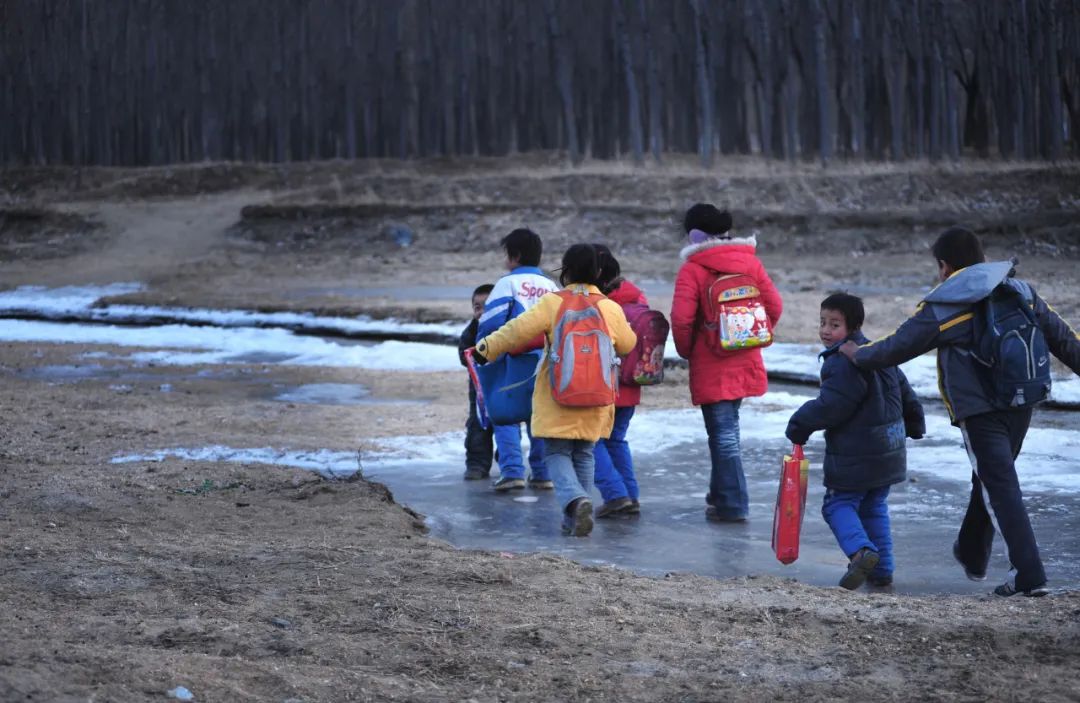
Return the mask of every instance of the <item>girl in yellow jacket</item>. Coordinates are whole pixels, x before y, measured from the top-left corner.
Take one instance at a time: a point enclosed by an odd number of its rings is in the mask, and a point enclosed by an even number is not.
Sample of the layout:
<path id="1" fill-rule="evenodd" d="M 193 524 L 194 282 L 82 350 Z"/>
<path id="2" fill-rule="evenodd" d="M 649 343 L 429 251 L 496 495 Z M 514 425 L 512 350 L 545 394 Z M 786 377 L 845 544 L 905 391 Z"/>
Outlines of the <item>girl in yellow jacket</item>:
<path id="1" fill-rule="evenodd" d="M 546 464 L 554 482 L 556 496 L 563 509 L 563 532 L 577 536 L 587 536 L 592 530 L 592 504 L 589 498 L 594 472 L 593 448 L 596 440 L 610 436 L 614 418 L 614 404 L 597 407 L 568 407 L 557 404 L 552 396 L 549 371 L 553 332 L 563 299 L 556 293 L 546 294 L 531 308 L 477 343 L 476 352 L 485 359 L 492 360 L 542 333 L 546 337 L 546 347 L 534 387 L 531 424 L 534 437 L 544 438 Z M 594 246 L 587 244 L 578 244 L 570 247 L 563 256 L 560 283 L 563 287 L 587 291 L 588 295 L 599 299 L 596 304 L 605 322 L 616 353 L 621 356 L 628 354 L 636 343 L 636 336 L 630 327 L 620 306 L 604 297 L 597 286 L 600 274 L 599 258 Z"/>

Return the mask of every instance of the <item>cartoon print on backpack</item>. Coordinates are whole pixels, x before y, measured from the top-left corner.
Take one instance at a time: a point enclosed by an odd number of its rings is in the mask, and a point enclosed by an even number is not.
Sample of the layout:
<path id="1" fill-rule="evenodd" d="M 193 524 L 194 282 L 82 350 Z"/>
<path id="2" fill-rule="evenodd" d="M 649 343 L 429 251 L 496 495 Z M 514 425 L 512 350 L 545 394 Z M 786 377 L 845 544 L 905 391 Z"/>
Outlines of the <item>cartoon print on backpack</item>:
<path id="1" fill-rule="evenodd" d="M 704 299 L 704 325 L 707 342 L 712 349 L 721 352 L 727 352 L 768 346 L 773 342 L 772 328 L 767 312 L 761 298 L 761 292 L 752 277 L 746 275 L 721 273 L 716 275 L 706 289 Z"/>

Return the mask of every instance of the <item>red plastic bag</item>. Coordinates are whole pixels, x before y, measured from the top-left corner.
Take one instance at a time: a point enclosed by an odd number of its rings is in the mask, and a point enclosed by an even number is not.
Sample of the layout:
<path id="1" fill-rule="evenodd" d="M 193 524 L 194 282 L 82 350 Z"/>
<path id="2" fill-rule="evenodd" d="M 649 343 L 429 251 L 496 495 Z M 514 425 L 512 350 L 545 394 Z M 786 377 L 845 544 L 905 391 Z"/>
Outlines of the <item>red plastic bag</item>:
<path id="1" fill-rule="evenodd" d="M 464 351 L 464 355 L 469 376 L 476 393 L 477 416 L 480 422 L 482 428 L 486 429 L 492 425 L 487 414 L 485 399 L 477 370 L 477 366 L 474 357 L 474 348 L 469 348 Z"/>
<path id="2" fill-rule="evenodd" d="M 801 528 L 805 511 L 808 479 L 809 461 L 805 459 L 801 445 L 793 445 L 791 454 L 784 456 L 775 510 L 772 540 L 772 548 L 778 560 L 785 565 L 793 563 L 798 559 Z"/>

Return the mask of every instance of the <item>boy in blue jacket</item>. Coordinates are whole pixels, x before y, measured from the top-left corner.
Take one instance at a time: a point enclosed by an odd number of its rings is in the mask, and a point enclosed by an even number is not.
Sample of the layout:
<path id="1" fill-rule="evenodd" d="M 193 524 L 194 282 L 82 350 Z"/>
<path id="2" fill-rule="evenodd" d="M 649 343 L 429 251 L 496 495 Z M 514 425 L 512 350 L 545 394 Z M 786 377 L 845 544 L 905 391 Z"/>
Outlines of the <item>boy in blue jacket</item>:
<path id="1" fill-rule="evenodd" d="M 838 585 L 852 591 L 868 580 L 877 587 L 892 584 L 894 565 L 887 499 L 891 485 L 906 480 L 906 456 L 905 437 L 920 438 L 926 433 L 923 409 L 901 370 L 894 366 L 863 372 L 838 351 L 847 340 L 860 344 L 867 342 L 861 330 L 864 319 L 863 300 L 847 293 L 834 293 L 821 302 L 819 337 L 824 345 L 820 395 L 799 408 L 790 418 L 785 435 L 795 444 L 803 445 L 814 431 L 825 430 L 824 483 L 827 489 L 821 512 L 850 563 Z"/>
<path id="2" fill-rule="evenodd" d="M 478 322 L 476 339 L 483 339 L 536 304 L 543 295 L 558 290 L 558 286 L 545 275 L 539 267 L 542 253 L 542 239 L 534 232 L 523 227 L 512 231 L 500 243 L 506 254 L 505 268 L 509 272 L 497 281 L 490 293 Z M 525 485 L 525 463 L 522 456 L 520 424 L 494 425 L 494 433 L 500 477 L 493 487 L 498 492 L 523 489 Z M 551 480 L 544 461 L 543 440 L 532 437 L 530 424 L 526 421 L 526 430 L 531 442 L 528 460 L 530 471 L 529 486 L 535 489 L 552 489 L 554 485 Z M 543 342 L 542 337 L 528 350 L 522 350 L 521 354 L 531 354 L 539 365 Z M 507 363 L 505 358 L 492 363 Z"/>
<path id="3" fill-rule="evenodd" d="M 1047 578 L 1023 499 L 1014 463 L 1030 425 L 1034 402 L 1003 402 L 993 390 L 998 375 L 975 357 L 984 323 L 979 314 L 981 304 L 1002 285 L 1015 290 L 1036 322 L 1049 352 L 1080 375 L 1080 337 L 1025 281 L 1014 278 L 1014 261 L 987 262 L 977 235 L 961 227 L 952 227 L 939 236 L 932 248 L 941 283 L 925 297 L 914 314 L 891 335 L 871 343 L 845 343 L 840 351 L 862 369 L 877 369 L 902 363 L 936 348 L 939 386 L 953 424 L 960 427 L 972 467 L 972 486 L 967 511 L 952 552 L 970 580 L 985 580 L 995 529 L 1003 536 L 1011 568 L 1008 580 L 993 590 L 998 596 L 1042 596 L 1048 593 Z M 1050 361 L 1045 356 L 1037 361 L 1040 369 Z"/>

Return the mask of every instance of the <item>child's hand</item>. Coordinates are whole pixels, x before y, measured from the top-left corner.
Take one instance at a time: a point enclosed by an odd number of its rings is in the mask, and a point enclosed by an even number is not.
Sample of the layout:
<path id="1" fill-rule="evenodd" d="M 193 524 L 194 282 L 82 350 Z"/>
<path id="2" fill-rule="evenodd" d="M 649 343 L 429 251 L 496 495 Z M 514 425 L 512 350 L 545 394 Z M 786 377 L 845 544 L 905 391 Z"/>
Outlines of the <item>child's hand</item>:
<path id="1" fill-rule="evenodd" d="M 785 431 L 785 435 L 789 441 L 796 445 L 805 445 L 809 438 L 809 434 L 806 434 L 796 429 L 790 424 L 789 424 Z"/>
<path id="2" fill-rule="evenodd" d="M 483 365 L 487 363 L 487 359 L 475 346 L 466 351 L 471 352 L 472 357 L 474 361 L 477 365 Z"/>

